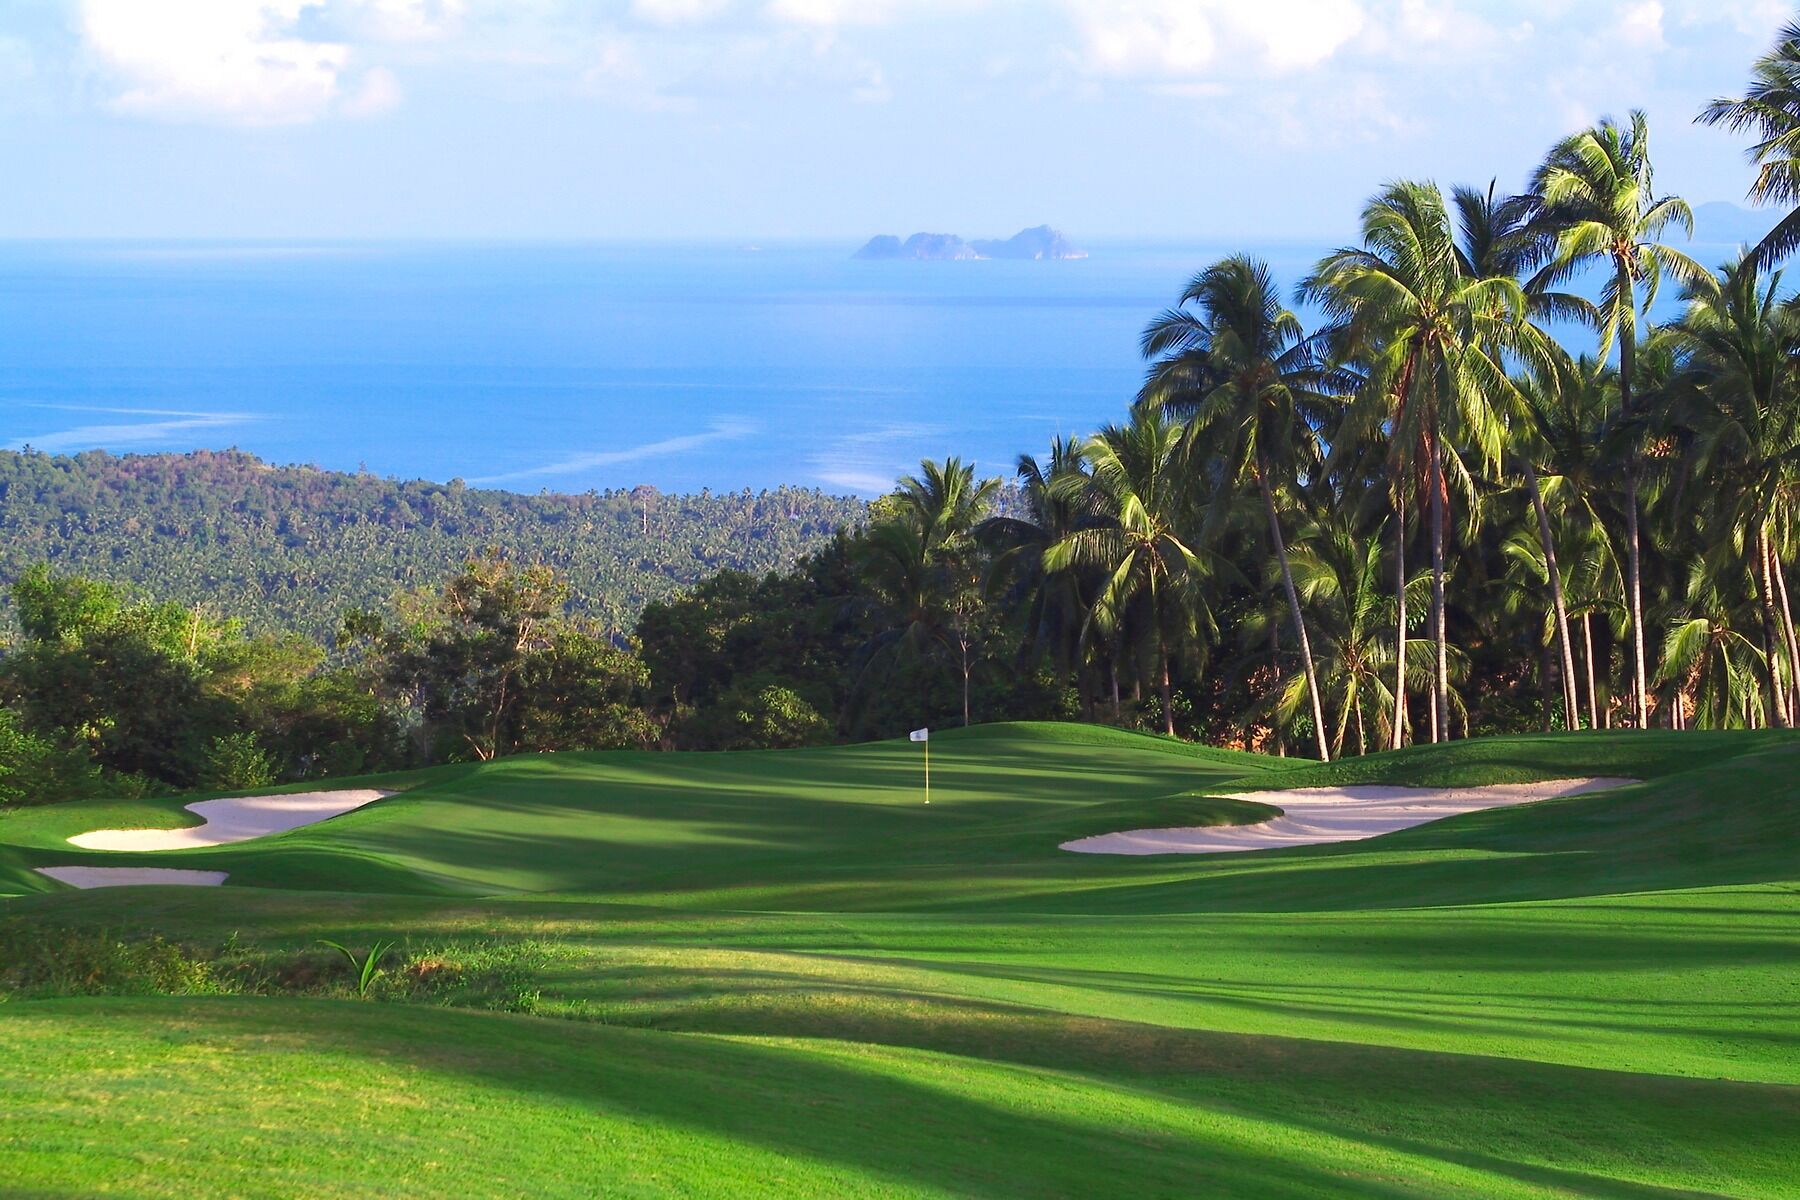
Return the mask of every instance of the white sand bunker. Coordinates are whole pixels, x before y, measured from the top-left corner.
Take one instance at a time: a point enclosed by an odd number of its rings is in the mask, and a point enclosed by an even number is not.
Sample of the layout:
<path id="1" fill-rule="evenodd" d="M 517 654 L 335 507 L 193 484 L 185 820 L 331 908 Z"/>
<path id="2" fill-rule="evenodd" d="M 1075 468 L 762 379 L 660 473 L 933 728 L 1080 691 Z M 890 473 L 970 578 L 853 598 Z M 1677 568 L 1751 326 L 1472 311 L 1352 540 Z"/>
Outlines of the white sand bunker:
<path id="1" fill-rule="evenodd" d="M 1081 853 L 1135 855 L 1219 853 L 1359 840 L 1469 812 L 1608 789 L 1638 782 L 1632 779 L 1599 777 L 1512 784 L 1434 789 L 1383 785 L 1365 785 L 1241 793 L 1229 797 L 1280 807 L 1282 815 L 1255 824 L 1132 830 L 1063 842 L 1061 849 Z"/>
<path id="2" fill-rule="evenodd" d="M 147 885 L 218 886 L 224 883 L 228 873 L 220 871 L 154 868 L 65 866 L 37 868 L 38 873 L 79 889 Z"/>
<path id="3" fill-rule="evenodd" d="M 313 824 L 366 805 L 395 793 L 376 789 L 355 789 L 252 797 L 212 799 L 184 806 L 204 820 L 202 825 L 177 829 L 109 829 L 92 831 L 69 838 L 68 842 L 85 849 L 113 851 L 166 851 L 208 847 L 240 842 Z"/>

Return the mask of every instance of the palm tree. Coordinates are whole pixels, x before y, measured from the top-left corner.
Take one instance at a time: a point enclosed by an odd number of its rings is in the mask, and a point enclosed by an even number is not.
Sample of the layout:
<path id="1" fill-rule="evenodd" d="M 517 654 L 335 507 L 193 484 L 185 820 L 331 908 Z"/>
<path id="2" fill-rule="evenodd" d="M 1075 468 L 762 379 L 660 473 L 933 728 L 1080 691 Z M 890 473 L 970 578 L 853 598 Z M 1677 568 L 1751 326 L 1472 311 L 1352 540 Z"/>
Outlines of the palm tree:
<path id="1" fill-rule="evenodd" d="M 1711 276 L 1688 256 L 1661 243 L 1658 239 L 1671 224 L 1692 231 L 1692 212 L 1680 197 L 1655 195 L 1646 117 L 1635 111 L 1626 126 L 1607 120 L 1557 143 L 1534 174 L 1531 186 L 1540 208 L 1536 226 L 1552 244 L 1548 263 L 1532 281 L 1532 291 L 1545 291 L 1590 265 L 1602 265 L 1608 274 L 1595 315 L 1603 360 L 1618 346 L 1620 409 L 1627 421 L 1633 418 L 1639 318 L 1655 300 L 1664 272 L 1683 283 L 1698 284 Z M 1640 729 L 1649 723 L 1639 513 L 1639 467 L 1633 454 L 1626 463 L 1624 508 L 1626 517 L 1627 603 L 1631 628 L 1635 723 Z"/>
<path id="2" fill-rule="evenodd" d="M 1763 652 L 1742 633 L 1727 592 L 1734 591 L 1721 580 L 1716 563 L 1698 559 L 1691 565 L 1685 615 L 1672 624 L 1663 646 L 1661 676 L 1680 692 L 1691 692 L 1695 697 L 1694 724 L 1701 727 L 1737 728 L 1754 726 L 1754 714 L 1762 709 L 1763 697 L 1759 677 L 1768 666 Z"/>
<path id="3" fill-rule="evenodd" d="M 1084 442 L 1081 450 L 1091 469 L 1089 477 L 1065 476 L 1052 487 L 1066 495 L 1085 495 L 1094 501 L 1097 519 L 1087 526 L 1072 530 L 1045 551 L 1044 568 L 1051 573 L 1092 567 L 1105 572 L 1105 581 L 1091 611 L 1090 623 L 1103 637 L 1112 638 L 1126 622 L 1128 611 L 1141 602 L 1146 609 L 1146 630 L 1154 642 L 1154 659 L 1166 733 L 1174 735 L 1170 631 L 1196 638 L 1212 628 L 1211 614 L 1200 586 L 1208 575 L 1206 563 L 1181 532 L 1188 495 L 1180 463 L 1184 428 L 1156 409 L 1139 406 L 1126 426 L 1108 426 Z"/>
<path id="4" fill-rule="evenodd" d="M 1735 541 L 1752 557 L 1747 566 L 1761 611 L 1772 723 L 1795 725 L 1794 684 L 1800 677 L 1800 653 L 1793 644 L 1783 587 L 1775 585 L 1782 568 L 1774 549 L 1777 530 L 1800 494 L 1796 463 L 1800 456 L 1800 313 L 1779 298 L 1780 272 L 1766 277 L 1751 259 L 1725 267 L 1716 286 L 1688 289 L 1688 306 L 1682 318 L 1659 334 L 1683 366 L 1672 388 L 1675 413 L 1671 416 L 1693 434 L 1685 464 L 1695 478 L 1710 481 L 1706 501 L 1730 520 Z"/>
<path id="5" fill-rule="evenodd" d="M 1708 126 L 1722 125 L 1736 132 L 1749 132 L 1756 140 L 1747 153 L 1759 170 L 1748 197 L 1757 204 L 1786 204 L 1790 210 L 1748 255 L 1748 261 L 1761 269 L 1768 269 L 1800 247 L 1800 23 L 1789 23 L 1782 28 L 1772 49 L 1754 62 L 1751 79 L 1742 97 L 1716 99 L 1704 109 L 1696 120 Z"/>
<path id="6" fill-rule="evenodd" d="M 1558 646 L 1563 687 L 1565 725 L 1570 729 L 1580 729 L 1580 712 L 1569 615 L 1562 569 L 1557 557 L 1557 544 L 1540 472 L 1540 463 L 1549 463 L 1555 471 L 1558 439 L 1566 433 L 1563 420 L 1567 411 L 1564 390 L 1579 387 L 1578 364 L 1559 354 L 1545 370 L 1516 384 L 1521 403 L 1511 427 L 1512 458 L 1520 464 L 1534 516 L 1543 572 L 1551 596 L 1555 637 Z"/>
<path id="7" fill-rule="evenodd" d="M 1535 209 L 1534 197 L 1499 195 L 1496 182 L 1491 182 L 1486 191 L 1466 186 L 1455 187 L 1450 195 L 1458 232 L 1456 251 L 1463 274 L 1471 279 L 1498 276 L 1523 277 L 1541 255 L 1541 241 L 1530 225 Z"/>
<path id="8" fill-rule="evenodd" d="M 1538 387 L 1523 394 L 1527 402 L 1525 414 L 1538 445 L 1539 489 L 1553 525 L 1555 541 L 1566 553 L 1558 556 L 1565 571 L 1566 598 L 1571 622 L 1580 621 L 1585 669 L 1585 697 L 1590 728 L 1602 725 L 1591 618 L 1609 611 L 1607 597 L 1622 593 L 1621 575 L 1611 539 L 1607 536 L 1613 493 L 1607 455 L 1611 421 L 1616 408 L 1617 373 L 1595 358 L 1584 356 L 1573 361 L 1563 360 L 1552 373 L 1538 372 Z"/>
<path id="9" fill-rule="evenodd" d="M 1017 459 L 1016 478 L 1025 505 L 1022 514 L 989 516 L 976 527 L 975 536 L 993 554 L 987 589 L 1024 608 L 1024 636 L 1020 648 L 1022 664 L 1038 661 L 1047 653 L 1059 671 L 1069 675 L 1085 676 L 1083 627 L 1099 584 L 1093 572 L 1066 571 L 1053 573 L 1044 570 L 1044 551 L 1090 521 L 1091 495 L 1085 490 L 1057 486 L 1058 481 L 1073 476 L 1086 478 L 1086 462 L 1074 440 L 1057 436 L 1052 442 L 1047 464 L 1026 453 Z M 1084 708 L 1091 715 L 1093 692 L 1078 677 Z M 1119 716 L 1116 669 L 1112 671 L 1115 720 Z"/>
<path id="10" fill-rule="evenodd" d="M 1403 545 L 1405 499 L 1412 475 L 1422 463 L 1432 552 L 1431 627 L 1436 660 L 1432 693 L 1432 740 L 1449 736 L 1449 656 L 1445 625 L 1445 550 L 1451 473 L 1474 500 L 1457 446 L 1468 445 L 1488 464 L 1499 461 L 1504 425 L 1493 399 L 1511 387 L 1497 356 L 1525 342 L 1528 301 L 1518 281 L 1506 276 L 1472 277 L 1465 272 L 1443 196 L 1433 183 L 1401 182 L 1384 189 L 1363 211 L 1363 247 L 1338 250 L 1321 262 L 1303 286 L 1303 294 L 1317 301 L 1339 324 L 1328 336 L 1363 363 L 1367 381 L 1337 437 L 1335 451 L 1386 429 L 1393 469 L 1396 525 Z M 1395 621 L 1400 649 L 1396 656 L 1396 729 L 1404 721 L 1404 613 Z M 1405 579 L 1403 553 L 1395 578 Z"/>
<path id="11" fill-rule="evenodd" d="M 1142 350 L 1154 361 L 1141 396 L 1145 402 L 1174 408 L 1190 416 L 1190 436 L 1205 447 L 1206 461 L 1223 463 L 1223 486 L 1216 488 L 1209 523 L 1215 529 L 1229 508 L 1230 487 L 1249 480 L 1259 496 L 1299 648 L 1319 756 L 1330 762 L 1325 719 L 1310 639 L 1295 584 L 1276 500 L 1277 492 L 1317 473 L 1323 457 L 1318 433 L 1339 407 L 1327 390 L 1344 379 L 1323 365 L 1318 344 L 1304 335 L 1299 319 L 1283 305 L 1266 264 L 1242 255 L 1218 261 L 1192 279 L 1177 306 L 1154 319 L 1142 337 Z"/>
<path id="12" fill-rule="evenodd" d="M 980 602 L 972 532 L 988 509 L 1000 483 L 996 478 L 976 482 L 973 466 L 953 457 L 940 464 L 924 460 L 920 476 L 904 476 L 886 502 L 886 515 L 872 522 L 862 542 L 863 566 L 887 603 L 888 626 L 865 647 L 867 665 L 901 656 L 922 656 L 936 647 L 952 656 L 960 673 L 963 725 L 971 724 L 971 681 L 976 658 L 975 619 Z"/>
<path id="13" fill-rule="evenodd" d="M 952 457 L 940 464 L 927 460 L 921 462 L 921 476 L 906 476 L 899 479 L 893 499 L 896 508 L 905 515 L 918 531 L 928 550 L 941 553 L 959 551 L 966 547 L 968 536 L 985 515 L 1000 487 L 998 478 L 975 481 L 973 465 Z"/>
<path id="14" fill-rule="evenodd" d="M 1341 754 L 1348 732 L 1354 731 L 1358 755 L 1368 752 L 1368 718 L 1373 718 L 1378 740 L 1389 734 L 1392 694 L 1383 679 L 1383 671 L 1393 666 L 1395 650 L 1391 637 L 1394 601 L 1384 588 L 1381 539 L 1365 536 L 1345 514 L 1327 514 L 1297 535 L 1293 564 L 1298 590 L 1314 618 L 1320 637 L 1319 673 L 1325 694 L 1334 701 L 1338 717 L 1332 734 L 1333 752 Z M 1300 698 L 1291 687 L 1280 698 L 1277 712 L 1290 713 Z"/>

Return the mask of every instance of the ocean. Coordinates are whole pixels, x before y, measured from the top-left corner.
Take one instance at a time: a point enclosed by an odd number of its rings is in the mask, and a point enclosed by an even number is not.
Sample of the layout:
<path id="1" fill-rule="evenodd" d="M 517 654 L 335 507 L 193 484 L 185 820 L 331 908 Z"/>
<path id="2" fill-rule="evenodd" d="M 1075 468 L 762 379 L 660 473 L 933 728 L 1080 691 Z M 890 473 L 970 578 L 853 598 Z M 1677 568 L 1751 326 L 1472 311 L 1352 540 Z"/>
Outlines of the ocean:
<path id="1" fill-rule="evenodd" d="M 963 456 L 985 474 L 1010 474 L 1017 456 L 1122 417 L 1143 373 L 1137 335 L 1201 267 L 1240 246 L 1094 243 L 1085 261 L 852 261 L 854 242 L 764 245 L 0 243 L 0 445 L 66 454 L 99 447 L 119 453 L 237 447 L 269 460 L 539 492 L 655 486 L 672 492 L 802 485 L 839 493 L 879 494 L 923 457 Z M 1329 247 L 1290 243 L 1254 248 L 1289 286 Z"/>
<path id="2" fill-rule="evenodd" d="M 730 490 L 792 484 L 842 493 L 878 494 L 925 456 L 973 459 L 983 473 L 1010 474 L 1017 455 L 1121 418 L 1142 376 L 1137 334 L 1197 270 L 1232 247 L 1097 244 L 1079 261 L 853 262 L 854 244 L 730 245 L 0 243 L 0 444 L 66 454 L 99 447 L 119 453 L 238 447 L 271 461 L 559 493 L 650 484 L 665 490 Z M 1267 255 L 1285 279 L 1297 278 L 1324 247 L 1286 246 Z"/>

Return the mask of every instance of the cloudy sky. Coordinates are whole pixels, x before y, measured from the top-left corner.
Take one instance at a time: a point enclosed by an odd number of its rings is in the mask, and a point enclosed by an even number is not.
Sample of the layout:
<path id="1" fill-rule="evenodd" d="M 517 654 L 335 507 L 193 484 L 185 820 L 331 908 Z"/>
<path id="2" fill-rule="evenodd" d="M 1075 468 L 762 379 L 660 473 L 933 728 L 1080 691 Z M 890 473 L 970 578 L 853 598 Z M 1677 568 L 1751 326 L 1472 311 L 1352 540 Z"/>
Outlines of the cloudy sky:
<path id="1" fill-rule="evenodd" d="M 0 0 L 0 236 L 365 237 L 852 237 L 925 228 L 988 235 L 1047 220 L 1084 237 L 1335 237 L 1346 231 L 1359 200 L 1388 177 L 1519 181 L 1548 141 L 1597 116 L 1641 106 L 1651 114 L 1662 184 L 1697 201 L 1739 198 L 1748 176 L 1731 136 L 1690 125 L 1702 101 L 1735 88 L 1791 7 L 1765 0 Z"/>

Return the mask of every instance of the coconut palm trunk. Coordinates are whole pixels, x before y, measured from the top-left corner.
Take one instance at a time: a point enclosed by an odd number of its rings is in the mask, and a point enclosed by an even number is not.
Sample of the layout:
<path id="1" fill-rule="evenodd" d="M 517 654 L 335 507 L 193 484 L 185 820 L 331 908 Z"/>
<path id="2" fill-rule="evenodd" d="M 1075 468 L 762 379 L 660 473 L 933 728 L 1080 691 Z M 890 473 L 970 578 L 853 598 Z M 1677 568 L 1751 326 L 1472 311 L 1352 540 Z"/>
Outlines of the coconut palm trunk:
<path id="1" fill-rule="evenodd" d="M 1633 466 L 1627 477 L 1625 494 L 1627 554 L 1627 602 L 1631 632 L 1633 721 L 1635 728 L 1648 728 L 1648 716 L 1646 654 L 1643 632 L 1643 607 L 1642 598 L 1637 473 Z"/>
<path id="2" fill-rule="evenodd" d="M 1771 569 L 1780 603 L 1779 608 L 1788 654 L 1790 669 L 1790 689 L 1796 705 L 1796 713 L 1800 715 L 1800 637 L 1797 637 L 1786 579 L 1786 573 L 1772 538 L 1769 549 Z"/>
<path id="3" fill-rule="evenodd" d="M 1395 586 L 1396 608 L 1396 651 L 1393 722 L 1390 739 L 1390 749 L 1397 750 L 1404 746 L 1408 718 L 1407 707 L 1406 669 L 1408 629 L 1408 619 L 1406 599 L 1406 482 L 1403 476 L 1397 483 L 1395 498 Z"/>
<path id="4" fill-rule="evenodd" d="M 1628 450 L 1625 477 L 1627 576 L 1627 600 L 1631 631 L 1634 726 L 1640 730 L 1648 727 L 1647 675 L 1641 578 L 1641 545 L 1639 507 L 1639 470 L 1635 450 Z M 1636 356 L 1635 331 L 1636 317 L 1633 311 L 1619 326 L 1621 415 L 1628 420 L 1633 414 L 1634 402 L 1633 388 Z M 1623 295 L 1632 295 L 1635 284 L 1627 264 L 1620 263 L 1620 272 Z"/>
<path id="5" fill-rule="evenodd" d="M 1581 619 L 1584 643 L 1586 674 L 1586 688 L 1590 728 L 1597 729 L 1601 728 L 1600 712 L 1597 701 L 1596 664 L 1590 614 L 1584 612 Z"/>
<path id="6" fill-rule="evenodd" d="M 1788 708 L 1789 697 L 1783 679 L 1784 646 L 1776 614 L 1771 573 L 1767 526 L 1758 526 L 1755 538 L 1755 551 L 1757 558 L 1757 580 L 1765 643 L 1767 670 L 1770 686 L 1768 709 L 1771 726 L 1786 729 L 1791 723 Z"/>
<path id="7" fill-rule="evenodd" d="M 1171 737 L 1177 736 L 1173 716 L 1171 676 L 1166 640 L 1159 623 L 1157 639 L 1157 651 L 1160 677 L 1159 682 L 1160 697 L 1165 721 L 1165 733 Z"/>
<path id="8" fill-rule="evenodd" d="M 1276 553 L 1293 624 L 1297 635 L 1313 718 L 1317 748 L 1322 761 L 1329 762 L 1332 757 L 1328 744 L 1323 708 L 1309 636 L 1294 583 L 1286 547 L 1272 493 L 1263 464 L 1257 464 L 1258 484 L 1264 504 L 1271 537 Z"/>
<path id="9" fill-rule="evenodd" d="M 1580 728 L 1579 711 L 1575 688 L 1575 673 L 1567 610 L 1555 548 L 1555 543 L 1535 467 L 1528 454 L 1523 459 L 1528 486 L 1536 517 L 1554 609 L 1563 687 L 1565 727 L 1572 730 Z"/>
<path id="10" fill-rule="evenodd" d="M 1548 278 L 1565 278 L 1586 264 L 1604 262 L 1611 275 L 1602 304 L 1596 313 L 1605 351 L 1617 340 L 1619 359 L 1619 412 L 1628 432 L 1637 413 L 1635 401 L 1638 321 L 1665 273 L 1686 282 L 1710 280 L 1710 274 L 1686 254 L 1658 239 L 1670 227 L 1693 232 L 1693 211 L 1680 197 L 1655 195 L 1649 149 L 1648 121 L 1640 110 L 1623 123 L 1607 119 L 1556 144 L 1533 176 L 1532 187 L 1557 238 Z M 1629 625 L 1629 662 L 1633 723 L 1643 729 L 1650 723 L 1642 560 L 1645 549 L 1640 509 L 1643 462 L 1638 448 L 1628 445 L 1622 466 L 1627 571 L 1623 589 Z"/>
<path id="11" fill-rule="evenodd" d="M 1435 653 L 1433 741 L 1449 741 L 1452 737 L 1449 701 L 1444 559 L 1446 503 L 1441 444 L 1435 430 L 1430 435 L 1430 512 L 1432 567 L 1432 610 L 1431 619 Z"/>

